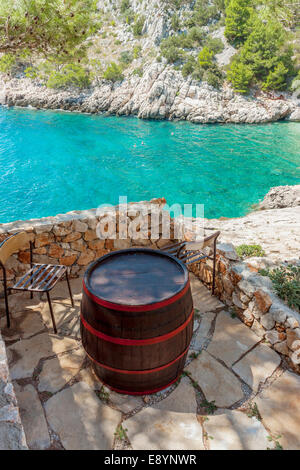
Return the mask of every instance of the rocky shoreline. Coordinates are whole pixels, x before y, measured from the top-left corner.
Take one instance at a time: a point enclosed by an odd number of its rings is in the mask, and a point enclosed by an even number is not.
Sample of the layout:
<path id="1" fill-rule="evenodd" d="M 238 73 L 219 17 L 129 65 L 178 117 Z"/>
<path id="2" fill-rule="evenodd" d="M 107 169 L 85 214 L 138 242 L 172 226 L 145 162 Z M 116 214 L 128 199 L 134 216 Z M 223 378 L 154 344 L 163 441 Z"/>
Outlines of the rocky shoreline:
<path id="1" fill-rule="evenodd" d="M 291 186 L 285 185 L 287 186 L 280 186 L 272 188 L 270 190 L 258 206 L 258 210 L 274 209 L 278 209 L 290 207 L 295 207 L 300 206 L 300 185 Z"/>
<path id="2" fill-rule="evenodd" d="M 243 217 L 233 218 L 205 219 L 204 225 L 221 231 L 220 240 L 224 243 L 231 243 L 236 247 L 243 244 L 250 245 L 256 244 L 260 245 L 265 252 L 265 256 L 254 258 L 248 260 L 256 268 L 265 268 L 283 263 L 300 264 L 300 185 L 293 186 L 280 186 L 271 188 L 262 201 L 256 207 L 253 211 Z"/>
<path id="3" fill-rule="evenodd" d="M 83 113 L 134 116 L 144 119 L 186 120 L 195 123 L 267 123 L 281 120 L 294 121 L 300 121 L 300 109 L 299 102 L 288 93 L 270 95 L 260 92 L 250 97 L 246 97 L 235 93 L 229 85 L 225 85 L 222 90 L 218 91 L 206 83 L 183 78 L 181 73 L 164 64 L 152 63 L 146 68 L 142 77 L 132 76 L 118 83 L 103 81 L 89 89 L 78 91 L 78 89 L 58 90 L 49 89 L 37 81 L 24 78 L 17 78 L 9 80 L 0 79 L 0 105 L 8 106 L 29 107 L 40 109 L 64 110 Z"/>

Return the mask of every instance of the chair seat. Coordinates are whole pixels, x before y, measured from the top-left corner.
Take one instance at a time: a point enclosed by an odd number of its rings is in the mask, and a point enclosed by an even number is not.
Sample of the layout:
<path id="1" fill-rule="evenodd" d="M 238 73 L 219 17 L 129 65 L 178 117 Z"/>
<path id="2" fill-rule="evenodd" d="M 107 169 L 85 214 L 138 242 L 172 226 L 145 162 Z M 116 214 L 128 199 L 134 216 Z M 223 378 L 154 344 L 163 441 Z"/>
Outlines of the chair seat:
<path id="1" fill-rule="evenodd" d="M 204 253 L 200 250 L 189 250 L 185 249 L 186 243 L 187 242 L 182 242 L 178 243 L 161 248 L 161 250 L 167 253 L 176 257 L 181 261 L 187 265 L 196 263 L 206 258 L 210 258 L 209 256 Z"/>
<path id="2" fill-rule="evenodd" d="M 12 287 L 12 289 L 25 291 L 40 292 L 48 292 L 52 290 L 56 284 L 62 277 L 67 271 L 67 267 L 63 265 L 38 264 L 34 264 L 30 270 Z"/>

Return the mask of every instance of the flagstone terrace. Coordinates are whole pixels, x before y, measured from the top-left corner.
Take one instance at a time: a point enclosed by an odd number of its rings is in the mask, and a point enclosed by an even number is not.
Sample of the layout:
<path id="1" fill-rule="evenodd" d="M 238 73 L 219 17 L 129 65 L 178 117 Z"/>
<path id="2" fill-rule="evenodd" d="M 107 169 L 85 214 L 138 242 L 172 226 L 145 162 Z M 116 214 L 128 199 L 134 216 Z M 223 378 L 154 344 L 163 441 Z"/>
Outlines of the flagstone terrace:
<path id="1" fill-rule="evenodd" d="M 140 397 L 120 395 L 111 391 L 97 380 L 92 371 L 80 342 L 79 319 L 82 279 L 72 279 L 75 307 L 70 306 L 66 282 L 61 282 L 54 293 L 54 313 L 57 319 L 58 335 L 53 334 L 48 307 L 44 300 L 38 297 L 31 300 L 27 294 L 15 294 L 9 297 L 14 312 L 12 326 L 8 331 L 5 325 L 5 318 L 0 319 L 2 334 L 6 343 L 10 372 L 17 398 L 28 447 L 32 449 L 186 449 L 190 450 L 221 449 L 263 449 L 271 448 L 300 449 L 300 410 L 297 404 L 300 390 L 300 377 L 290 371 L 278 353 L 266 346 L 262 340 L 230 313 L 220 301 L 211 297 L 210 293 L 196 277 L 191 275 L 192 290 L 196 312 L 193 338 L 184 374 L 179 382 L 166 390 L 150 396 Z"/>

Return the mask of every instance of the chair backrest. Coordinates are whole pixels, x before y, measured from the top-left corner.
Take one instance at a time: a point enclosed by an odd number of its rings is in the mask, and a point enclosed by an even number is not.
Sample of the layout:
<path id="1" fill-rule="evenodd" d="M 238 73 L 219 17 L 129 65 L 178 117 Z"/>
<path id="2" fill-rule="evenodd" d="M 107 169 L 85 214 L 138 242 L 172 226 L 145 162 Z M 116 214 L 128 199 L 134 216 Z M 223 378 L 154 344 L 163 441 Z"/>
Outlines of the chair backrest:
<path id="1" fill-rule="evenodd" d="M 22 232 L 18 232 L 9 237 L 3 241 L 0 245 L 0 264 L 4 265 L 8 259 L 13 253 L 18 252 L 21 248 L 25 248 L 26 245 L 29 241 L 29 234 L 23 231 Z"/>
<path id="2" fill-rule="evenodd" d="M 184 246 L 185 250 L 203 250 L 204 247 L 210 246 L 215 242 L 221 233 L 222 232 L 216 232 L 214 233 L 208 237 L 203 238 L 203 240 L 188 242 L 186 242 Z"/>

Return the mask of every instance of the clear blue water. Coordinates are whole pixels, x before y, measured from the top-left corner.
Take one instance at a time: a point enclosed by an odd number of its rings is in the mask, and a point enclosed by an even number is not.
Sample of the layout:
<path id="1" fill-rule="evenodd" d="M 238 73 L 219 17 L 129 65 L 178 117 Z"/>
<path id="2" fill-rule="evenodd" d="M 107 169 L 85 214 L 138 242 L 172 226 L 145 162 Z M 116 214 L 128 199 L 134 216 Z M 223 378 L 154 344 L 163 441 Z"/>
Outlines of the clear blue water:
<path id="1" fill-rule="evenodd" d="M 270 187 L 285 184 L 300 184 L 300 123 L 277 123 L 262 125 L 195 125 L 186 122 L 146 121 L 130 118 L 95 116 L 47 111 L 37 111 L 25 109 L 8 109 L 0 107 L 0 222 L 54 215 L 72 210 L 89 209 L 104 203 L 116 204 L 120 195 L 127 195 L 130 202 L 164 196 L 170 204 L 205 203 L 205 217 L 234 217 L 243 215 L 266 194 Z"/>

